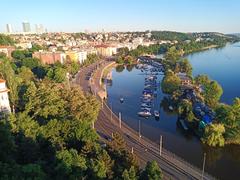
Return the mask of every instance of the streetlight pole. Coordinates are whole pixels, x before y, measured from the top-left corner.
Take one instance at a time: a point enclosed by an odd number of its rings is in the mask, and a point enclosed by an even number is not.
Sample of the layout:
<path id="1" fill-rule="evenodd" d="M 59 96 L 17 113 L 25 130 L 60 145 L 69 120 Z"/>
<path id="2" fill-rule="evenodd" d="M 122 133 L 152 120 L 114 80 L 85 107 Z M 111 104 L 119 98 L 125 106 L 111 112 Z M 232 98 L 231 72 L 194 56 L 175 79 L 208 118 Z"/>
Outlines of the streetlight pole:
<path id="1" fill-rule="evenodd" d="M 121 112 L 119 112 L 119 124 L 121 130 Z"/>
<path id="2" fill-rule="evenodd" d="M 112 121 L 112 114 L 113 116 L 112 111 L 113 111 L 112 106 L 112 102 L 110 103 L 111 111 L 111 123 Z"/>
<path id="3" fill-rule="evenodd" d="M 140 142 L 141 134 L 141 122 L 139 118 L 138 128 L 139 130 L 139 134 L 138 132 L 139 136 L 139 140 Z"/>
<path id="4" fill-rule="evenodd" d="M 162 155 L 162 135 L 160 135 L 160 141 L 159 148 L 160 148 L 159 151 L 161 157 Z"/>
<path id="5" fill-rule="evenodd" d="M 203 164 L 202 171 L 202 175 L 201 179 L 203 180 L 204 178 L 205 165 L 206 157 L 206 153 L 204 153 Z"/>

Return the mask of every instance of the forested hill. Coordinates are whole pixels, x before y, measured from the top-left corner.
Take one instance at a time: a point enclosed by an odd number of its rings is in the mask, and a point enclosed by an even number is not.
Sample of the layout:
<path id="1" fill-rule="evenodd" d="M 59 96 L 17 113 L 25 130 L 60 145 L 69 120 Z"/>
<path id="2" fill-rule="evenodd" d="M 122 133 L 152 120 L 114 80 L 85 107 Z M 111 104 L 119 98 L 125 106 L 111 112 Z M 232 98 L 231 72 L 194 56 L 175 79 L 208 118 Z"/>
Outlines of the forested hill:
<path id="1" fill-rule="evenodd" d="M 206 32 L 192 33 L 188 33 L 169 31 L 153 31 L 151 32 L 152 36 L 151 38 L 157 40 L 166 40 L 175 41 L 173 40 L 180 41 L 192 40 L 203 39 L 209 39 L 207 40 L 216 39 L 220 39 L 224 40 L 233 41 L 239 40 L 239 37 L 235 36 L 237 35 L 232 35 L 215 32 Z"/>

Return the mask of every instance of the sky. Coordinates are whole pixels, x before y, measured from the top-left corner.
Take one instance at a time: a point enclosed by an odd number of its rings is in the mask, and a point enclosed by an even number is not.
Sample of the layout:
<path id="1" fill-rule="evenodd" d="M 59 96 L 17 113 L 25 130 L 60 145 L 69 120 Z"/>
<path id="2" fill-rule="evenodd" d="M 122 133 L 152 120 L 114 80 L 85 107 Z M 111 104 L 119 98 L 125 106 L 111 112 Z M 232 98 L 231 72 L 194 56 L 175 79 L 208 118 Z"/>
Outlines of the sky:
<path id="1" fill-rule="evenodd" d="M 155 30 L 167 30 L 185 32 L 207 32 L 205 31 L 228 33 L 240 32 L 240 0 L 1 0 L 0 7 L 0 32 L 6 32 L 6 24 L 11 24 L 14 31 L 22 31 L 22 21 L 28 21 L 31 25 L 32 29 L 34 29 L 36 24 L 43 24 L 46 29 L 50 32 L 57 32 L 61 31 L 70 32 L 81 32 L 87 30 L 91 32 L 104 30 L 107 31 L 132 31 Z"/>

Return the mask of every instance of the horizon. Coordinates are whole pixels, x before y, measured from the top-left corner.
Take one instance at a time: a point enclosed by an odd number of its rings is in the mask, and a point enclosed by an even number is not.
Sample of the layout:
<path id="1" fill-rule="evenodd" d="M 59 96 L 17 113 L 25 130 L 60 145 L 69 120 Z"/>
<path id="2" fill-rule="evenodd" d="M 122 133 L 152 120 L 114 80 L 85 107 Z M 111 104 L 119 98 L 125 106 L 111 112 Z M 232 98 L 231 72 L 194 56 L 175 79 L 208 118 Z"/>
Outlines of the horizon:
<path id="1" fill-rule="evenodd" d="M 22 31 L 22 23 L 26 21 L 30 23 L 32 31 L 35 31 L 35 24 L 42 24 L 46 28 L 48 32 L 83 32 L 87 31 L 92 32 L 119 32 L 154 31 L 171 31 L 188 33 L 199 32 L 218 32 L 226 34 L 239 33 L 240 31 L 240 25 L 235 23 L 240 19 L 240 13 L 238 10 L 240 3 L 236 0 L 231 0 L 231 4 L 226 0 L 219 1 L 215 0 L 209 1 L 205 0 L 194 2 L 190 0 L 184 0 L 180 1 L 174 0 L 169 1 L 165 0 L 155 1 L 157 0 L 140 0 L 142 1 L 133 0 L 129 2 L 126 0 L 120 0 L 112 1 L 108 0 L 104 1 L 92 0 L 85 2 L 81 1 L 53 0 L 49 2 L 45 0 L 30 2 L 26 0 L 19 1 L 15 0 L 2 0 L 2 10 L 0 14 L 3 17 L 0 21 L 0 32 L 6 32 L 6 25 L 11 24 L 13 31 L 18 33 Z"/>

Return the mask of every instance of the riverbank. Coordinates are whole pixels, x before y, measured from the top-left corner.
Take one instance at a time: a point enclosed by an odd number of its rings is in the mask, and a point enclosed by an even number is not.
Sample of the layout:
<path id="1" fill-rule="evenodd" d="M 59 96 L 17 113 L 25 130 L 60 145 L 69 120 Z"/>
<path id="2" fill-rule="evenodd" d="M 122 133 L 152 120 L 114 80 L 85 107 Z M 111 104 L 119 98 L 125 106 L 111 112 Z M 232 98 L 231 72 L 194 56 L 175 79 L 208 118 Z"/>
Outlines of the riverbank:
<path id="1" fill-rule="evenodd" d="M 110 64 L 104 68 L 102 73 L 101 76 L 102 81 L 104 81 L 104 79 L 111 80 L 112 79 L 111 74 L 112 69 L 118 65 L 114 62 Z"/>
<path id="2" fill-rule="evenodd" d="M 224 47 L 225 45 L 224 46 L 214 45 L 210 45 L 199 49 L 190 51 L 186 53 L 184 52 L 182 56 L 182 57 L 186 57 L 185 56 L 193 54 L 198 52 L 202 52 L 207 50 L 215 48 Z"/>

